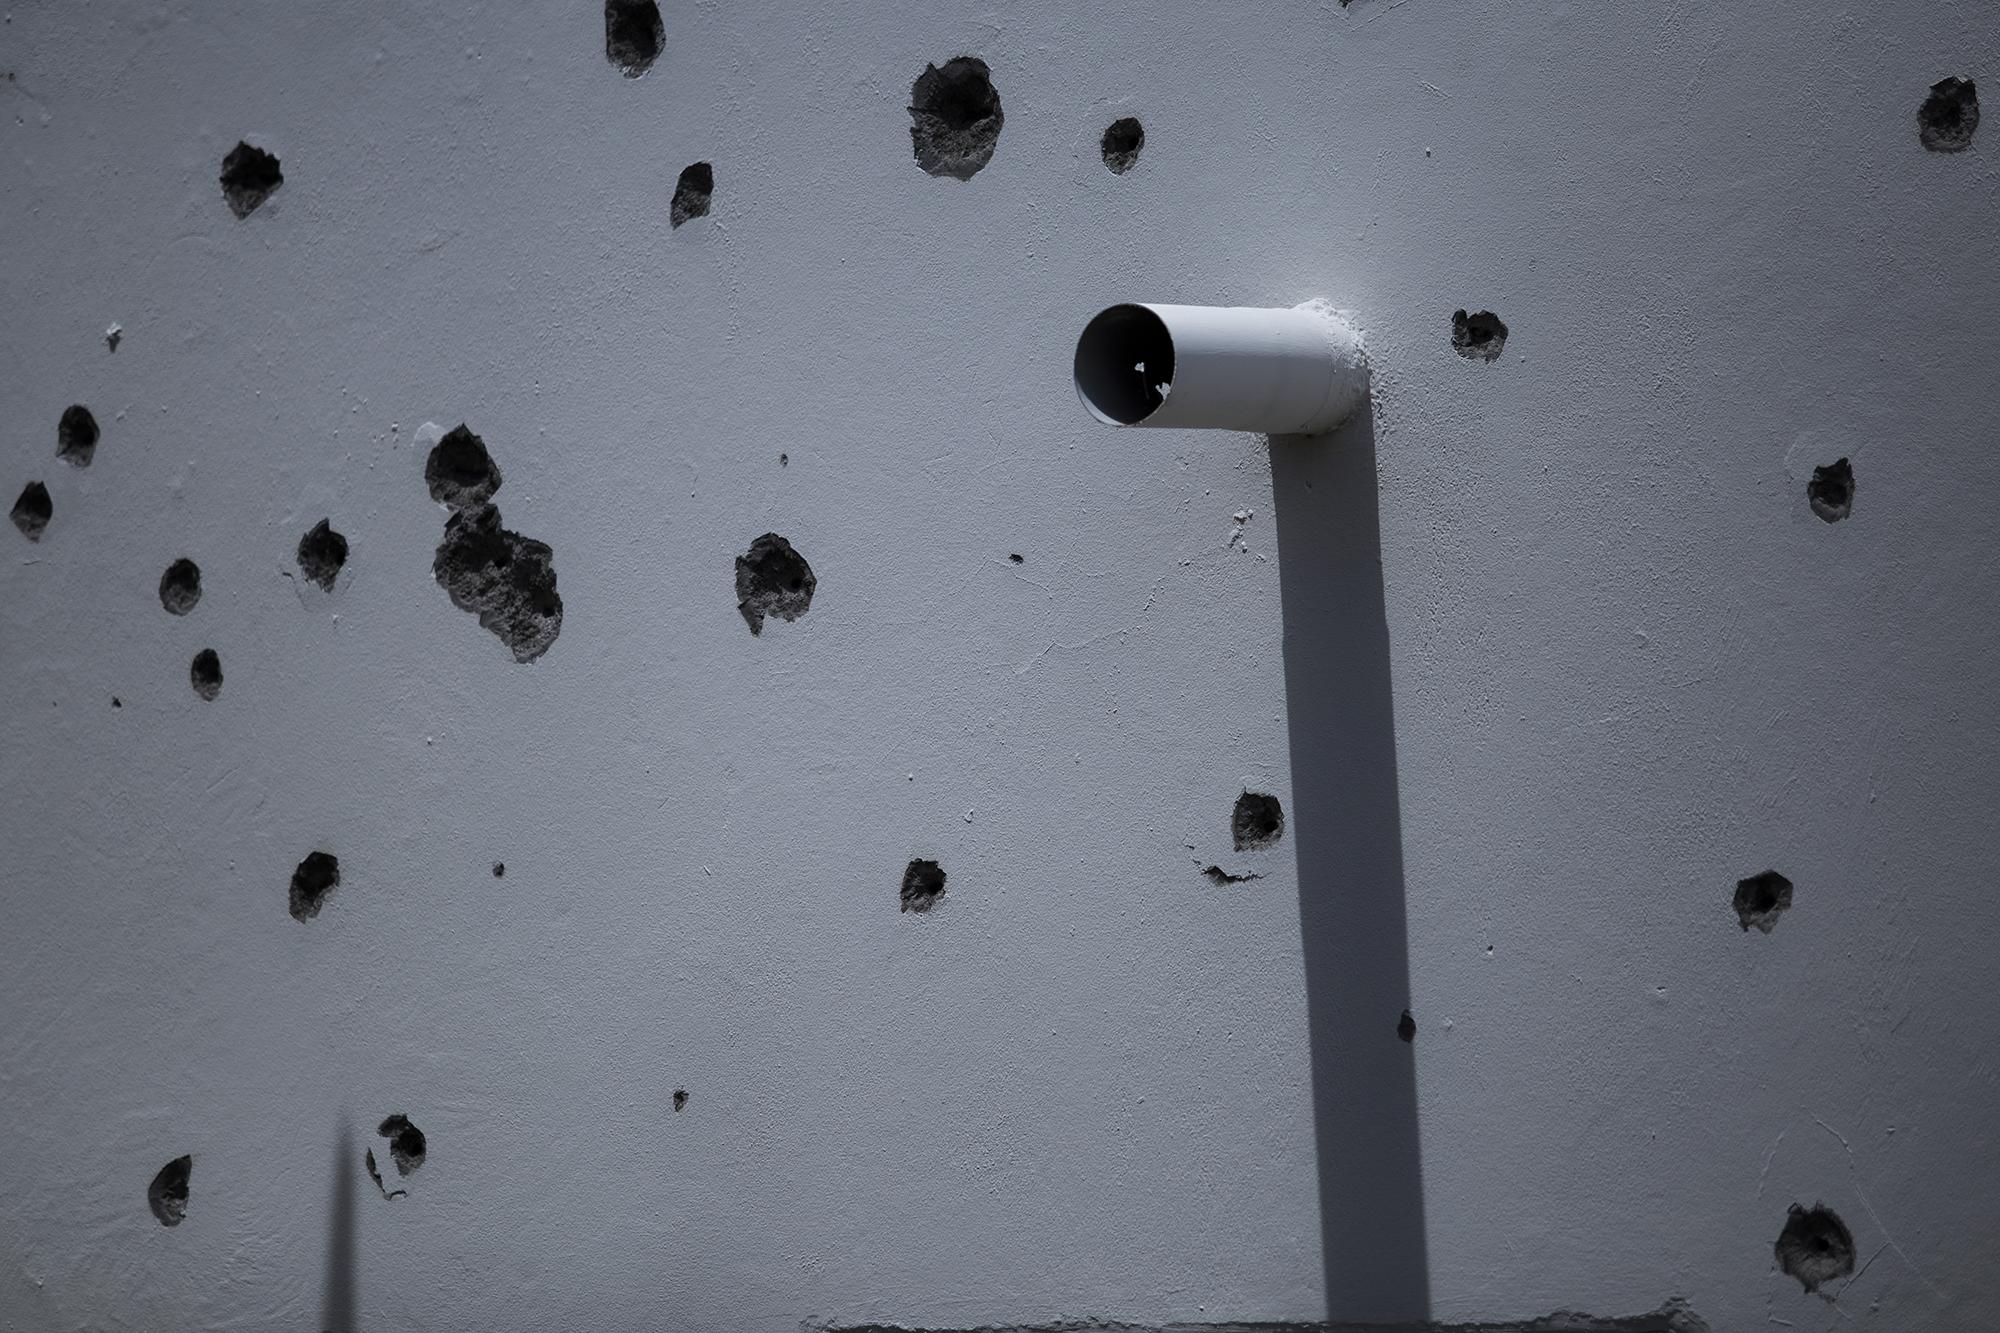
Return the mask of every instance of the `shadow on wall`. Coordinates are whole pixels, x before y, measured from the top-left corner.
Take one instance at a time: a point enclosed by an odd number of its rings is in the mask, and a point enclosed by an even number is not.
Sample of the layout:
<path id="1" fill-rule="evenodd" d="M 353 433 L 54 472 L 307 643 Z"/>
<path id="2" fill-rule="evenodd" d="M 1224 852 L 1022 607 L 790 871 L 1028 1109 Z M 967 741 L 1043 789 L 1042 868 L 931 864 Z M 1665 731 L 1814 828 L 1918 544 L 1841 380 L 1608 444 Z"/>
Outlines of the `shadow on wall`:
<path id="1" fill-rule="evenodd" d="M 333 1186 L 328 1225 L 328 1246 L 320 1327 L 326 1333 L 358 1333 L 356 1266 L 357 1216 L 355 1197 L 355 1163 L 351 1153 L 351 1130 L 344 1117 L 336 1131 L 333 1155 Z"/>
<path id="2" fill-rule="evenodd" d="M 1292 773 L 1292 798 L 1310 1034 L 1327 1318 L 1401 1323 L 1427 1320 L 1430 1308 L 1413 1047 L 1397 1031 L 1410 1003 L 1400 815 L 1388 633 L 1381 568 L 1373 409 L 1365 404 L 1339 430 L 1325 437 L 1273 437 L 1271 447 Z"/>

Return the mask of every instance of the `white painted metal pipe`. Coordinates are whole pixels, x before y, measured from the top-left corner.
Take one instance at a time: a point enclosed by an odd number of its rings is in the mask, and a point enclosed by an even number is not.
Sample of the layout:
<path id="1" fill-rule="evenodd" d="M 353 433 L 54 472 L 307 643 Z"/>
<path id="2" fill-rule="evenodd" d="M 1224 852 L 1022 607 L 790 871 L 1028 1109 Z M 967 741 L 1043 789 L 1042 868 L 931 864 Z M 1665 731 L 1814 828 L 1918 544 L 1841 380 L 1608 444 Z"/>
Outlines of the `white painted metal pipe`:
<path id="1" fill-rule="evenodd" d="M 1091 320 L 1079 338 L 1072 367 L 1082 404 L 1099 420 L 1118 426 L 1225 429 L 1273 434 L 1317 434 L 1336 428 L 1368 395 L 1368 366 L 1358 330 L 1325 302 L 1314 300 L 1292 308 L 1213 307 L 1160 304 L 1120 304 L 1104 310 Z"/>

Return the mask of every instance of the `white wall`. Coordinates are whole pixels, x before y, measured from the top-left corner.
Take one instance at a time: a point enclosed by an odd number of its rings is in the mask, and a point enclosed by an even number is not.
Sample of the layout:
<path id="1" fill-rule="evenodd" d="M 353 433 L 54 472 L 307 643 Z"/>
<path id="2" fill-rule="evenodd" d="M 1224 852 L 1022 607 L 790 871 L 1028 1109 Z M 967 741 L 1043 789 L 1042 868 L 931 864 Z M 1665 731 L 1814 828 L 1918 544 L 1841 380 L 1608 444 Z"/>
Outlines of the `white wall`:
<path id="1" fill-rule="evenodd" d="M 1163 1321 L 1632 1313 L 1680 1296 L 1715 1328 L 1978 1328 L 2000 1316 L 1991 886 L 2000 559 L 1992 531 L 1995 130 L 1956 155 L 1922 148 L 1915 113 L 1934 80 L 1994 69 L 2000 25 L 1982 5 L 1525 6 L 1430 0 L 1219 6 L 668 5 L 665 53 L 639 80 L 608 63 L 598 3 L 18 3 L 0 27 L 0 504 L 39 479 L 54 508 L 39 542 L 0 528 L 0 1198 L 0 1328 L 796 1328 L 803 1319 L 961 1326 L 1091 1317 Z M 1276 446 L 1250 436 L 1110 431 L 1075 403 L 1067 356 L 1088 314 L 1114 299 L 1285 304 L 1318 294 L 1356 312 L 1378 367 L 1375 413 L 1332 444 Z M 494 453 L 506 527 L 551 546 L 565 618 L 553 647 L 521 665 L 431 577 L 446 514 L 425 492 L 425 432 L 467 422 Z M 992 162 L 967 183 L 918 169 L 905 106 L 924 65 L 963 53 L 989 62 L 1006 117 Z M 819 579 L 810 612 L 753 637 L 736 607 L 733 560 L 766 531 L 789 538 Z M 1772 1258 L 1789 1205 L 1821 1200 L 1852 1228 L 1861 1274 L 1809 1296 Z M 284 186 L 239 221 L 216 174 L 244 138 L 281 158 Z M 1228 810 L 1246 785 L 1287 801 L 1285 840 L 1236 854 Z M 1774 867 L 1797 887 L 1771 934 L 1738 928 L 1734 883 Z M 343 881 L 312 921 L 287 914 L 291 870 L 313 849 L 338 855 Z M 324 517 L 352 543 L 331 594 L 299 577 L 294 547 Z M 1858 479 L 1852 517 L 1828 525 L 1806 503 L 1812 468 L 1846 456 Z M 1499 313 L 1510 338 L 1492 365 L 1452 353 L 1454 309 Z M 185 1221 L 159 1225 L 146 1183 L 179 1154 L 194 1155 Z M 424 1166 L 399 1182 L 374 1128 L 399 1111 L 426 1133 Z M 87 469 L 56 459 L 56 421 L 79 402 L 103 429 Z M 897 911 L 903 866 L 922 855 L 950 875 L 932 913 Z M 1134 171 L 1107 171 L 1097 136 L 1128 113 L 1148 135 Z M 713 162 L 712 214 L 670 227 L 676 179 Z M 201 603 L 169 616 L 157 580 L 183 554 L 201 564 Z M 409 1197 L 384 1201 L 359 1165 L 370 1145 Z M 213 703 L 189 688 L 199 648 L 225 672 Z"/>

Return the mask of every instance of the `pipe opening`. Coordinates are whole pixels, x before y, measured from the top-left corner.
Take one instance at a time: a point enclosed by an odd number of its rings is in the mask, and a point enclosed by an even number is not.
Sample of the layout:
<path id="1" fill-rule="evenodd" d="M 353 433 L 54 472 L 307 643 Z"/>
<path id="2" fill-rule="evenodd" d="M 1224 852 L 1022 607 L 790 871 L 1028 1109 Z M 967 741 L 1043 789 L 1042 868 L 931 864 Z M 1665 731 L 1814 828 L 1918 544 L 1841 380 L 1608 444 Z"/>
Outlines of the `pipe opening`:
<path id="1" fill-rule="evenodd" d="M 1081 402 L 1099 419 L 1113 425 L 1137 425 L 1158 410 L 1170 394 L 1174 370 L 1174 346 L 1170 331 L 1158 314 L 1141 305 L 1123 304 L 1105 309 L 1092 319 L 1079 338 L 1072 367 Z"/>

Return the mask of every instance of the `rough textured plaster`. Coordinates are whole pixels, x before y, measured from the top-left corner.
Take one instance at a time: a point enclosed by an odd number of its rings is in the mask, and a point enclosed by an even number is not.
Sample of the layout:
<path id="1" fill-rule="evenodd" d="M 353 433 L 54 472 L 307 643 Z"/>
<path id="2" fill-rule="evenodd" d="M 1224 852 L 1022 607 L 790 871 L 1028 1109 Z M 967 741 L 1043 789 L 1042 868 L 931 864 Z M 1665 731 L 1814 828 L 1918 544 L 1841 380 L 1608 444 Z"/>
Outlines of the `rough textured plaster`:
<path id="1" fill-rule="evenodd" d="M 595 2 L 15 4 L 0 27 L 0 496 L 43 481 L 54 512 L 38 543 L 0 526 L 0 1113 L 0 1327 L 359 1327 L 792 1329 L 808 1316 L 926 1326 L 1310 1320 L 1363 1295 L 1424 1302 L 1438 1321 L 1653 1309 L 1672 1293 L 1720 1328 L 1958 1329 L 2000 1323 L 1991 977 L 1997 565 L 1987 486 L 1993 444 L 1994 144 L 1925 151 L 1915 112 L 1942 77 L 1991 78 L 2000 46 L 1985 5 L 1544 6 L 1439 0 L 1232 6 L 681 5 L 646 76 L 622 77 Z M 1379 1001 L 1320 1014 L 1380 1070 L 1315 1092 L 1300 903 L 1336 942 L 1356 888 L 1330 849 L 1347 752 L 1289 724 L 1352 683 L 1287 659 L 1269 446 L 1247 437 L 1111 433 L 1076 406 L 1069 343 L 1090 312 L 1121 298 L 1288 304 L 1318 294 L 1356 312 L 1378 368 L 1380 671 L 1348 723 L 1393 700 L 1391 827 L 1358 843 L 1403 886 L 1361 896 Z M 559 641 L 523 666 L 431 578 L 441 525 L 414 432 L 471 421 L 506 471 L 506 521 L 556 551 L 566 616 Z M 927 63 L 986 60 L 1007 113 L 993 158 L 970 182 L 930 177 L 913 161 L 908 92 Z M 737 608 L 732 561 L 767 531 L 808 552 L 819 584 L 810 614 L 752 637 Z M 1773 1260 L 1788 1207 L 1822 1201 L 1854 1232 L 1856 1276 L 1809 1296 Z M 384 1202 L 362 1173 L 365 1132 L 394 1109 L 423 1125 L 431 1152 L 409 1198 Z M 285 183 L 239 221 L 217 179 L 239 141 L 279 156 Z M 285 911 L 291 869 L 321 846 L 340 856 L 342 886 L 312 922 Z M 323 517 L 354 543 L 330 594 L 296 579 L 296 541 Z M 1237 855 L 1228 810 L 1246 787 L 1285 801 L 1286 838 Z M 1769 868 L 1796 885 L 1772 934 L 1738 926 L 1733 884 Z M 185 1221 L 163 1229 L 145 1207 L 151 1175 L 182 1153 L 199 1163 Z M 1807 503 L 1813 471 L 1844 457 L 1857 477 L 1852 514 L 1828 524 Z M 1454 310 L 1504 319 L 1504 355 L 1474 363 L 1451 348 Z M 1377 1168 L 1381 1189 L 1328 1189 L 1335 1250 L 1321 1266 L 1321 1160 Z M 931 913 L 898 912 L 899 876 L 918 857 L 951 871 Z M 712 215 L 670 226 L 676 172 L 714 163 Z M 102 430 L 89 468 L 56 458 L 58 420 L 81 403 Z M 201 604 L 169 617 L 156 582 L 179 555 L 201 564 Z M 1134 170 L 1106 171 L 1100 134 L 1122 114 L 1147 128 Z M 213 703 L 187 683 L 204 647 L 229 676 Z"/>

